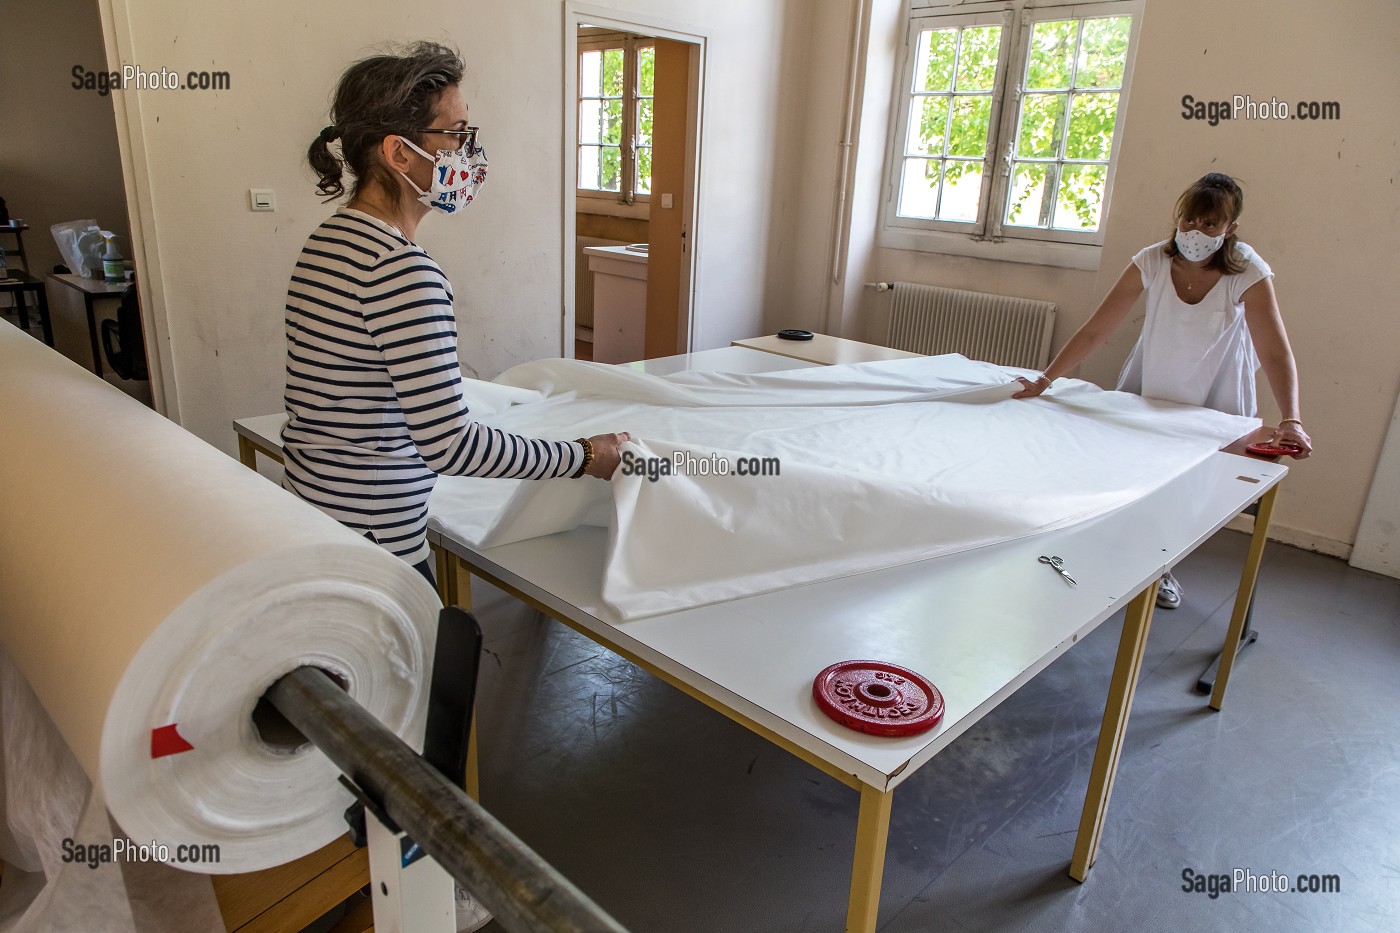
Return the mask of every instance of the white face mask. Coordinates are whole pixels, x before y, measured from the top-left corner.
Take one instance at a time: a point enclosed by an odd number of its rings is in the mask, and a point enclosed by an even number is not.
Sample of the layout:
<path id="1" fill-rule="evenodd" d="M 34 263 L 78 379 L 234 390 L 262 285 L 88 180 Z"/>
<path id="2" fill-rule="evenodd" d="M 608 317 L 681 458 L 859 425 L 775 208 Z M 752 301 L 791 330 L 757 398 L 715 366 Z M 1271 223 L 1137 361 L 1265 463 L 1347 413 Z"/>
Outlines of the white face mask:
<path id="1" fill-rule="evenodd" d="M 426 191 L 419 188 L 406 173 L 400 173 L 417 194 L 419 201 L 443 214 L 453 214 L 472 203 L 487 174 L 488 161 L 483 149 L 478 147 L 471 153 L 465 146 L 460 150 L 439 150 L 435 158 L 401 135 L 400 140 L 420 155 L 434 163 L 431 187 Z"/>
<path id="2" fill-rule="evenodd" d="M 1198 262 L 1207 258 L 1220 248 L 1224 241 L 1226 235 L 1212 237 L 1198 230 L 1182 231 L 1178 229 L 1175 235 L 1174 242 L 1181 255 L 1189 261 Z"/>

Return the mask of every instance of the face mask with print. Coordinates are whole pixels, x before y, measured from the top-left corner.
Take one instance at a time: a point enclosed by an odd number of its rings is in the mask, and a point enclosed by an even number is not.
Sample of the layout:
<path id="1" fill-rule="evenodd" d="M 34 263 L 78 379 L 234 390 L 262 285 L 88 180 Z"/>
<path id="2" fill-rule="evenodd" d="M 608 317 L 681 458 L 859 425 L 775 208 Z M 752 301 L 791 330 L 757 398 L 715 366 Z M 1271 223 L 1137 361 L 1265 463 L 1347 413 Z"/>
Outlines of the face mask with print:
<path id="1" fill-rule="evenodd" d="M 431 187 L 426 191 L 418 187 L 406 173 L 400 173 L 417 194 L 418 200 L 441 213 L 452 215 L 472 203 L 487 174 L 488 161 L 483 149 L 479 147 L 470 152 L 466 146 L 459 150 L 439 150 L 435 158 L 401 135 L 401 140 L 415 152 L 434 163 Z"/>
<path id="2" fill-rule="evenodd" d="M 1225 239 L 1224 235 L 1212 237 L 1198 230 L 1182 231 L 1178 229 L 1175 235 L 1174 241 L 1177 248 L 1183 257 L 1192 262 L 1198 262 L 1204 260 L 1220 248 Z"/>

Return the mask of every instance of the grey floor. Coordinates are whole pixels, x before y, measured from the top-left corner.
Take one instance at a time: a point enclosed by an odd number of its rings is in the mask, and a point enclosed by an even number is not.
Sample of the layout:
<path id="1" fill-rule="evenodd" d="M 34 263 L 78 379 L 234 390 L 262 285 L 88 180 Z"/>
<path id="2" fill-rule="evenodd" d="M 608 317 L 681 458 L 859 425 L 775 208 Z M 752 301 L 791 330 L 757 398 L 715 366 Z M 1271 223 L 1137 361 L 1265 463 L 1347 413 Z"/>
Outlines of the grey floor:
<path id="1" fill-rule="evenodd" d="M 1212 713 L 1194 689 L 1197 675 L 1220 646 L 1247 538 L 1223 531 L 1178 568 L 1187 595 L 1180 610 L 1156 613 L 1098 863 L 1083 886 L 1066 875 L 1121 622 L 1111 619 L 896 790 L 880 914 L 881 931 L 970 930 L 1398 930 L 1400 922 L 1400 581 L 1351 569 L 1341 561 L 1270 544 L 1255 621 L 1263 636 L 1237 666 L 1224 713 Z M 844 919 L 857 807 L 856 793 L 553 621 L 478 583 L 473 596 L 487 640 L 479 696 L 484 804 L 632 931 L 836 931 Z M 1241 870 L 1339 876 L 1341 893 L 1189 893 L 1182 890 L 1184 868 L 1207 875 Z"/>

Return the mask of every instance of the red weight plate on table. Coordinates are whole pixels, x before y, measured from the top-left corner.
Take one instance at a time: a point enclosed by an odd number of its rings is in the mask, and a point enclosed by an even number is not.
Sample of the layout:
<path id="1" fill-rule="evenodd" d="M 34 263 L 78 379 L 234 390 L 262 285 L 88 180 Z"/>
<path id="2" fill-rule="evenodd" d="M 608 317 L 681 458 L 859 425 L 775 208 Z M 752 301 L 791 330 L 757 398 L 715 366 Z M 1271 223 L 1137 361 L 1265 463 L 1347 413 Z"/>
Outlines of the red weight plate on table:
<path id="1" fill-rule="evenodd" d="M 1273 457 L 1296 454 L 1300 448 L 1285 446 L 1277 446 L 1264 443 L 1254 443 L 1246 446 L 1246 451 L 1252 454 L 1263 456 Z"/>
<path id="2" fill-rule="evenodd" d="M 849 728 L 872 735 L 897 737 L 913 735 L 933 728 L 943 717 L 944 703 L 942 695 L 928 679 L 913 671 L 891 663 L 869 660 L 852 660 L 831 665 L 819 673 L 813 682 L 813 695 L 818 705 L 826 715 Z"/>

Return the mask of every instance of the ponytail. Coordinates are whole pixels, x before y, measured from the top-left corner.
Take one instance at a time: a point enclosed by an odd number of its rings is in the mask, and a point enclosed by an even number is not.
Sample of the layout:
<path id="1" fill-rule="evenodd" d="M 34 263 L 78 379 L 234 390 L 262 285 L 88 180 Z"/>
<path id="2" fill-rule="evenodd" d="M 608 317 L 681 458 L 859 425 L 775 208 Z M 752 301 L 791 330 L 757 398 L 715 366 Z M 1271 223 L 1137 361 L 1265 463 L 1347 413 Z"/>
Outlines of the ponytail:
<path id="1" fill-rule="evenodd" d="M 309 164 L 319 177 L 317 189 L 328 201 L 337 198 L 344 194 L 343 175 L 343 161 L 330 151 L 330 143 L 336 140 L 341 135 L 338 127 L 332 125 L 325 127 L 309 147 L 307 155 Z"/>

